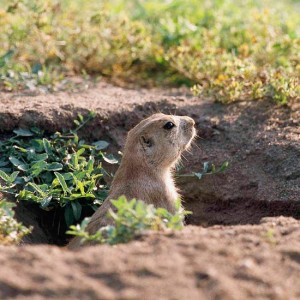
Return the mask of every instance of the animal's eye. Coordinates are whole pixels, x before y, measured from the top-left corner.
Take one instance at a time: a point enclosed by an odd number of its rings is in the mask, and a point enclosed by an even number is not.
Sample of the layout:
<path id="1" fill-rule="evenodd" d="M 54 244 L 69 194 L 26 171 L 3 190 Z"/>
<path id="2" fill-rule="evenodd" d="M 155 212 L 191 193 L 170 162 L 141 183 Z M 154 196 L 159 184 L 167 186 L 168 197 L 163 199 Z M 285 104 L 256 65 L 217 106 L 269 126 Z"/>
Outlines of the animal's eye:
<path id="1" fill-rule="evenodd" d="M 167 122 L 163 127 L 165 129 L 169 130 L 173 128 L 174 126 L 175 128 L 175 124 L 171 122 Z"/>

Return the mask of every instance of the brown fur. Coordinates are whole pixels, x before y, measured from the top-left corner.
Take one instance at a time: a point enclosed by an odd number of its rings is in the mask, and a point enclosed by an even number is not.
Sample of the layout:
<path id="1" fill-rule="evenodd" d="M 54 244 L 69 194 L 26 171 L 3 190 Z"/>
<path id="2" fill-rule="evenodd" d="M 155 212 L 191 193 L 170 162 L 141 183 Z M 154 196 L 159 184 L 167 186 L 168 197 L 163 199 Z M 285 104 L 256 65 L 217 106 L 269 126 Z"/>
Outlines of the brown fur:
<path id="1" fill-rule="evenodd" d="M 126 142 L 123 157 L 119 168 L 116 173 L 107 198 L 98 210 L 93 215 L 87 227 L 89 233 L 93 234 L 102 227 L 111 223 L 111 220 L 107 218 L 107 213 L 109 209 L 113 209 L 110 199 L 116 199 L 123 194 L 129 199 L 136 198 L 144 201 L 148 204 L 152 204 L 156 207 L 162 207 L 168 209 L 171 213 L 175 213 L 175 200 L 179 198 L 172 176 L 172 172 L 176 163 L 180 158 L 182 152 L 188 148 L 195 135 L 194 121 L 188 117 L 173 116 L 159 113 L 153 115 L 142 121 L 131 130 L 129 131 Z M 68 247 L 73 249 L 80 246 L 80 238 L 76 237 L 69 243 Z M 171 122 L 176 125 L 170 130 L 163 128 L 167 122 Z"/>

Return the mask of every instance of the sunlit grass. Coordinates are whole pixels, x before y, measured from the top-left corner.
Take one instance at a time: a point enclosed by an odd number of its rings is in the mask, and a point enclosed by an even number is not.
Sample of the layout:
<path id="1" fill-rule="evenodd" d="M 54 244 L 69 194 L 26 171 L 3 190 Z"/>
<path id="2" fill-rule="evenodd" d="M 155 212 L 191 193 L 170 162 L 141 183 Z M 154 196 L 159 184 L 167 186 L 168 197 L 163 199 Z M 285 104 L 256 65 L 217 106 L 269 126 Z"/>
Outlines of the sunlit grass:
<path id="1" fill-rule="evenodd" d="M 286 103 L 292 99 L 299 99 L 300 65 L 300 11 L 298 2 L 269 0 L 265 1 L 201 0 L 166 0 L 130 1 L 120 0 L 104 1 L 96 0 L 56 1 L 20 0 L 18 1 L 2 1 L 0 8 L 0 46 L 0 65 L 1 87 L 7 90 L 42 85 L 55 89 L 63 78 L 82 73 L 97 74 L 114 79 L 143 84 L 185 84 L 192 87 L 195 94 L 215 99 L 224 102 L 248 99 L 271 98 L 280 103 Z"/>

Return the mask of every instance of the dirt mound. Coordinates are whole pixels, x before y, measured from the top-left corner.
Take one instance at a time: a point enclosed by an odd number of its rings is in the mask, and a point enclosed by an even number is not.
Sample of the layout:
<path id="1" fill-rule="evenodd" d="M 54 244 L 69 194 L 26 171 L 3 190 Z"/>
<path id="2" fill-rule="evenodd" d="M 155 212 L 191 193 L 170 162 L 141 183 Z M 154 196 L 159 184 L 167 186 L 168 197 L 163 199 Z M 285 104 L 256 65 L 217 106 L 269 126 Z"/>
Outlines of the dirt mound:
<path id="1" fill-rule="evenodd" d="M 174 234 L 147 234 L 141 241 L 135 241 L 125 245 L 88 247 L 77 252 L 72 252 L 52 246 L 0 247 L 0 299 L 148 299 L 297 299 L 300 295 L 299 277 L 300 273 L 300 222 L 290 218 L 265 218 L 261 225 L 226 226 L 216 226 L 209 228 L 189 226 L 182 231 Z"/>
<path id="2" fill-rule="evenodd" d="M 300 269 L 299 225 L 300 213 L 300 104 L 295 103 L 288 107 L 280 107 L 268 101 L 240 102 L 226 106 L 192 97 L 187 90 L 129 90 L 102 83 L 84 93 L 73 94 L 63 93 L 48 95 L 13 94 L 0 93 L 0 131 L 3 138 L 15 128 L 37 126 L 49 132 L 72 127 L 74 119 L 78 113 L 84 114 L 93 109 L 98 116 L 79 133 L 87 139 L 107 139 L 111 143 L 109 151 L 116 152 L 122 147 L 128 130 L 146 116 L 157 111 L 191 116 L 195 120 L 199 137 L 190 154 L 185 155 L 183 172 L 188 173 L 201 170 L 204 161 L 211 161 L 218 165 L 228 159 L 230 166 L 226 173 L 205 177 L 201 180 L 189 177 L 177 177 L 185 202 L 185 207 L 194 213 L 187 222 L 198 225 L 213 226 L 208 228 L 189 226 L 181 232 L 170 234 L 149 234 L 141 240 L 125 245 L 86 248 L 77 252 L 71 252 L 59 247 L 46 245 L 40 246 L 0 247 L 0 299 L 111 299 L 119 298 L 168 299 L 271 299 L 296 299 L 300 297 L 299 281 Z M 27 225 L 34 224 L 34 233 L 26 239 L 26 243 L 58 243 L 45 216 L 31 206 L 22 204 L 18 206 L 17 217 Z"/>

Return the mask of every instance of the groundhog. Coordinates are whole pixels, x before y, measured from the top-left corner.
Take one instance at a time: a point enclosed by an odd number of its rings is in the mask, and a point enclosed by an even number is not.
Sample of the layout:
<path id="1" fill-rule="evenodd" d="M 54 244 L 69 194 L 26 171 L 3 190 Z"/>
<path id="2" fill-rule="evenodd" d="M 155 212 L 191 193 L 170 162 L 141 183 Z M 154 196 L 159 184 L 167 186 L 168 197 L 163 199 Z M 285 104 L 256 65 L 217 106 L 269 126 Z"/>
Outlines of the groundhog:
<path id="1" fill-rule="evenodd" d="M 166 208 L 171 213 L 175 213 L 175 201 L 180 197 L 174 182 L 172 174 L 175 166 L 179 160 L 183 151 L 188 149 L 195 136 L 194 120 L 190 117 L 169 115 L 159 113 L 151 116 L 141 122 L 128 132 L 122 159 L 120 166 L 117 171 L 113 180 L 108 197 L 97 211 L 93 215 L 87 227 L 87 231 L 91 234 L 96 233 L 100 228 L 113 222 L 107 217 L 108 210 L 114 208 L 109 200 L 116 199 L 122 195 L 126 196 L 128 200 L 135 198 L 158 207 Z M 76 237 L 67 245 L 71 250 L 80 246 L 80 238 Z"/>

